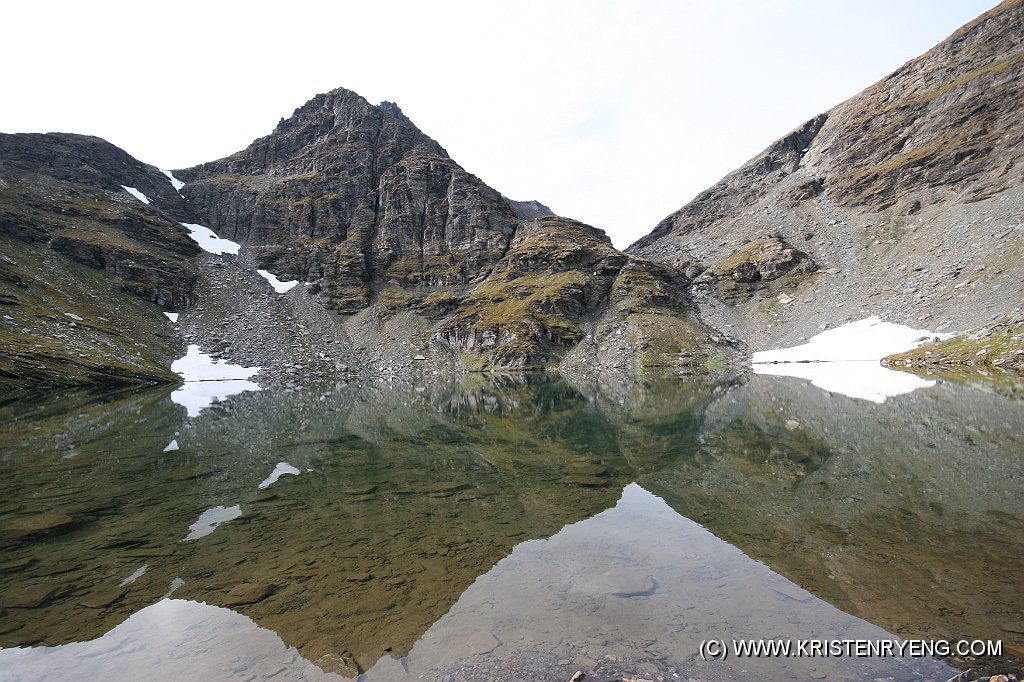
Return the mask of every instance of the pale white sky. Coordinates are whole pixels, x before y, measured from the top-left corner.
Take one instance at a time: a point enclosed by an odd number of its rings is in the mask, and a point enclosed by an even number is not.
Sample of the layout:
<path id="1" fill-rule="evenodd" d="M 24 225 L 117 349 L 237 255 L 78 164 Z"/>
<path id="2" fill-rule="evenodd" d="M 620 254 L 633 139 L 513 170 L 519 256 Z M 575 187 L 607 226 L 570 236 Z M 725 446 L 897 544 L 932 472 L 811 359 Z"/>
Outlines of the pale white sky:
<path id="1" fill-rule="evenodd" d="M 216 0 L 166 2 L 50 1 L 7 3 L 0 52 L 3 74 L 2 132 L 76 132 L 102 136 L 143 161 L 165 168 L 180 168 L 226 156 L 265 134 L 313 95 L 341 86 L 356 91 L 373 103 L 391 99 L 462 166 L 513 199 L 539 199 L 557 212 L 605 229 L 621 249 L 650 231 L 660 220 L 797 125 L 867 87 L 995 4 L 995 0 L 597 0 L 316 2 L 305 0 L 271 3 Z"/>

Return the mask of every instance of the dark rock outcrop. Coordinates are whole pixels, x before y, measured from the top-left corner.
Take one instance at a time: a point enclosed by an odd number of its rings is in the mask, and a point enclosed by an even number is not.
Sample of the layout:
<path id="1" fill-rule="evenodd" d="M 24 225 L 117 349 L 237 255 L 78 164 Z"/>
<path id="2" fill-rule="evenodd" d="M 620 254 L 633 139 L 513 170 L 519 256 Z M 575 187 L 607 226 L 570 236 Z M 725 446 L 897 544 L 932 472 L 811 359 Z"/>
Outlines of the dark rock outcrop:
<path id="1" fill-rule="evenodd" d="M 607 300 L 615 278 L 629 258 L 613 248 L 603 232 L 572 220 L 557 218 L 544 218 L 524 223 L 517 232 L 506 254 L 494 267 L 490 276 L 463 299 L 453 315 L 441 324 L 438 336 L 452 347 L 484 354 L 494 366 L 510 369 L 544 365 L 551 347 L 571 347 L 582 339 L 580 323 Z"/>
<path id="2" fill-rule="evenodd" d="M 714 289 L 720 298 L 727 301 L 748 300 L 755 292 L 766 292 L 769 296 L 780 292 L 784 285 L 812 273 L 818 268 L 808 255 L 777 237 L 767 240 L 751 243 L 726 256 L 711 268 L 705 270 L 693 280 L 696 285 L 706 285 Z"/>

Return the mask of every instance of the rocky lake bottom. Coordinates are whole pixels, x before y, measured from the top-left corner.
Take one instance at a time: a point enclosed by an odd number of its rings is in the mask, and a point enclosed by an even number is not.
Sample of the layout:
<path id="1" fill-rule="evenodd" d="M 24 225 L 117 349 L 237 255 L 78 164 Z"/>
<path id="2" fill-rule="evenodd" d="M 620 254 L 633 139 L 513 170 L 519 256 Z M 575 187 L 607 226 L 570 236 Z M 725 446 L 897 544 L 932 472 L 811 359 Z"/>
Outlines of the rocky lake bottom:
<path id="1" fill-rule="evenodd" d="M 590 680 L 730 680 L 735 679 L 946 680 L 967 669 L 1018 673 L 1024 646 L 1024 510 L 1024 402 L 945 382 L 876 402 L 829 393 L 796 378 L 750 375 L 726 384 L 677 379 L 614 387 L 573 385 L 551 377 L 476 379 L 409 387 L 370 382 L 247 391 L 193 410 L 172 402 L 172 390 L 18 395 L 0 404 L 0 680 L 161 679 L 568 680 L 579 670 Z M 805 656 L 701 658 L 703 640 L 999 640 L 1004 650 L 998 657 Z"/>

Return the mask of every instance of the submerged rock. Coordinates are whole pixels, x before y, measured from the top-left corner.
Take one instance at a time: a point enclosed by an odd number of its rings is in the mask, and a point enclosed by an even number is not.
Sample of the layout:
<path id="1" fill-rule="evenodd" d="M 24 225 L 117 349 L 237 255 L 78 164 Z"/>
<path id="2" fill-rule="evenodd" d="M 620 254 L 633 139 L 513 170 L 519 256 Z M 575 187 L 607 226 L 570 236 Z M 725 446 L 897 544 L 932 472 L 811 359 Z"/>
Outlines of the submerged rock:
<path id="1" fill-rule="evenodd" d="M 265 583 L 242 583 L 233 587 L 221 601 L 223 605 L 230 608 L 243 605 L 254 604 L 265 599 L 273 593 L 273 586 Z"/>
<path id="2" fill-rule="evenodd" d="M 126 595 L 126 589 L 122 587 L 101 589 L 91 593 L 82 599 L 80 603 L 84 606 L 91 609 L 101 609 L 106 608 L 119 601 Z"/>
<path id="3" fill-rule="evenodd" d="M 3 606 L 7 608 L 37 608 L 50 602 L 56 593 L 56 588 L 50 585 L 44 585 L 23 586 L 15 587 L 4 592 L 2 598 Z"/>
<path id="4" fill-rule="evenodd" d="M 76 524 L 75 519 L 65 514 L 59 513 L 46 513 L 31 516 L 16 518 L 4 524 L 3 529 L 4 533 L 17 539 L 29 539 L 41 536 L 66 532 L 72 529 Z"/>

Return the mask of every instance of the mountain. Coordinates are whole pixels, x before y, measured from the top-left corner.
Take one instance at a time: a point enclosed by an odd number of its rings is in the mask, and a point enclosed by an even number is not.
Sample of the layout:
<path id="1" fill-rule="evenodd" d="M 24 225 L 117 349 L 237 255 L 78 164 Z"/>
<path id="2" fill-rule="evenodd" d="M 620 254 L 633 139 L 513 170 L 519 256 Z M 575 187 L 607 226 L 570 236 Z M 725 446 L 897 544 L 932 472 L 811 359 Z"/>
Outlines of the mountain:
<path id="1" fill-rule="evenodd" d="M 1024 220 L 1024 84 L 1024 2 L 1008 0 L 858 95 L 807 121 L 661 222 L 651 233 L 628 248 L 627 253 L 689 268 L 701 319 L 748 341 L 753 350 L 790 345 L 829 326 L 877 314 L 889 320 L 942 331 L 1020 326 L 1024 295 Z"/>
<path id="2" fill-rule="evenodd" d="M 164 382 L 176 377 L 168 371 L 170 360 L 179 355 L 180 345 L 160 308 L 175 310 L 194 304 L 193 286 L 198 276 L 194 256 L 200 251 L 179 222 L 191 220 L 191 212 L 166 175 L 99 138 L 67 134 L 0 134 L 0 350 L 0 389 L 37 385 L 112 384 L 131 382 Z"/>
<path id="3" fill-rule="evenodd" d="M 257 248 L 257 263 L 283 277 L 318 283 L 321 297 L 331 307 L 347 313 L 367 307 L 375 293 L 372 286 L 392 279 L 401 285 L 460 286 L 500 258 L 516 229 L 517 217 L 501 195 L 451 161 L 443 148 L 416 128 L 393 103 L 374 106 L 351 91 L 338 90 L 313 98 L 269 134 L 233 156 L 176 173 L 186 182 L 184 193 L 212 229 L 221 236 Z"/>
<path id="4" fill-rule="evenodd" d="M 602 231 L 570 219 L 554 217 L 543 203 L 510 201 L 453 161 L 439 144 L 424 134 L 392 102 L 374 106 L 351 91 L 340 89 L 314 97 L 266 136 L 231 157 L 174 172 L 186 182 L 183 193 L 204 223 L 222 236 L 244 244 L 258 266 L 284 279 L 307 281 L 306 293 L 317 295 L 319 304 L 342 314 L 349 364 L 374 367 L 376 372 L 398 371 L 415 354 L 450 367 L 483 370 L 535 369 L 568 363 L 576 368 L 637 368 L 658 365 L 685 365 L 704 362 L 703 342 L 710 335 L 690 318 L 685 279 L 677 270 L 616 251 Z M 396 347 L 413 348 L 405 356 L 388 352 Z"/>

